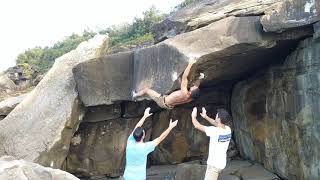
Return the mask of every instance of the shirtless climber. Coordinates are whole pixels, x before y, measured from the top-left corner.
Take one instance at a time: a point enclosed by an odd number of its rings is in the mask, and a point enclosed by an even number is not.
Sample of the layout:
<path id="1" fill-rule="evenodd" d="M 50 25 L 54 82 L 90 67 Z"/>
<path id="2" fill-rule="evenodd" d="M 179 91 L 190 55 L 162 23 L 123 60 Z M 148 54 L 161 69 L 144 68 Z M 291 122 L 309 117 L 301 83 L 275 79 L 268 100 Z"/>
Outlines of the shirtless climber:
<path id="1" fill-rule="evenodd" d="M 162 95 L 159 93 L 149 88 L 145 88 L 138 92 L 137 93 L 133 92 L 133 98 L 135 98 L 147 94 L 152 100 L 156 102 L 159 107 L 166 109 L 173 109 L 175 105 L 184 104 L 196 99 L 200 96 L 200 91 L 199 87 L 201 78 L 204 78 L 204 74 L 200 72 L 200 76 L 198 80 L 194 83 L 192 87 L 188 90 L 188 80 L 187 78 L 191 69 L 192 65 L 197 61 L 193 60 L 191 61 L 190 61 L 183 74 L 181 82 L 181 89 L 173 92 L 171 94 L 167 95 Z"/>

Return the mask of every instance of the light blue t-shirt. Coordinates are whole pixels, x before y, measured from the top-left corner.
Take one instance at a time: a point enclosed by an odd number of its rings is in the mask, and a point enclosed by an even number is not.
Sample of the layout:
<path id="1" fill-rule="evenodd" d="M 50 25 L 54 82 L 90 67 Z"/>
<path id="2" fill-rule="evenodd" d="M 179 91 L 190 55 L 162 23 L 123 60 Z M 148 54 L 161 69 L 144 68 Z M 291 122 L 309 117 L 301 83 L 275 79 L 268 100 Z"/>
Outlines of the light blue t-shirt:
<path id="1" fill-rule="evenodd" d="M 128 137 L 128 138 L 126 150 L 126 165 L 125 169 L 124 176 L 123 176 L 125 180 L 145 180 L 146 178 L 146 171 L 147 155 L 154 150 L 156 146 L 155 142 L 151 141 L 146 143 L 137 143 L 134 138 L 132 134 Z"/>

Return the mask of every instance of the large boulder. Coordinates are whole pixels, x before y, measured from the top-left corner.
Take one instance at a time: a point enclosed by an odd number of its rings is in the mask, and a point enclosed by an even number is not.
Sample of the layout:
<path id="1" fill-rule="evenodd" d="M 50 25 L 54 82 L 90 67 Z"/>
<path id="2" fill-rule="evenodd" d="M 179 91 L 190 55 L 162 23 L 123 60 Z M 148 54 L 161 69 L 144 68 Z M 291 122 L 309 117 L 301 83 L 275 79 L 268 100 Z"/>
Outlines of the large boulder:
<path id="1" fill-rule="evenodd" d="M 280 32 L 292 28 L 301 27 L 299 26 L 309 25 L 317 21 L 320 21 L 320 1 L 316 0 L 284 0 L 271 5 L 264 13 L 266 14 L 261 17 L 261 22 L 263 26 L 265 31 L 270 32 Z"/>
<path id="2" fill-rule="evenodd" d="M 76 49 L 58 58 L 52 68 L 38 85 L 4 120 L 0 121 L 0 156 L 5 155 L 11 155 L 17 158 L 39 163 L 45 166 L 60 168 L 65 160 L 68 153 L 71 139 L 77 127 L 82 119 L 84 112 L 76 90 L 76 84 L 72 72 L 73 67 L 82 62 L 104 55 L 108 46 L 108 37 L 104 35 L 98 35 L 86 42 L 81 43 Z"/>
<path id="3" fill-rule="evenodd" d="M 10 97 L 0 102 L 0 116 L 5 116 L 9 114 L 19 103 L 23 101 L 23 99 L 28 95 L 26 94 L 22 94 L 22 95 L 15 97 Z"/>
<path id="4" fill-rule="evenodd" d="M 15 90 L 16 88 L 16 86 L 14 82 L 9 78 L 5 75 L 1 75 L 0 78 L 0 94 L 5 93 L 7 93 Z"/>
<path id="5" fill-rule="evenodd" d="M 134 127 L 139 120 L 139 118 L 130 118 L 128 119 L 121 118 L 117 119 L 93 123 L 82 123 L 72 139 L 70 150 L 66 163 L 67 171 L 79 176 L 83 176 L 106 175 L 110 177 L 117 177 L 124 171 L 125 159 L 125 150 L 128 136 L 132 132 Z M 151 118 L 145 122 L 144 127 L 146 130 L 146 141 L 149 140 L 151 132 Z"/>
<path id="6" fill-rule="evenodd" d="M 270 33 L 264 33 L 259 17 L 254 16 L 250 17 L 228 17 L 212 23 L 206 26 L 187 33 L 182 34 L 150 47 L 139 49 L 133 52 L 119 53 L 92 60 L 78 65 L 74 70 L 77 86 L 81 99 L 86 106 L 93 106 L 107 104 L 111 104 L 117 101 L 124 101 L 131 100 L 131 90 L 140 90 L 145 87 L 149 87 L 157 91 L 163 95 L 179 88 L 180 82 L 179 78 L 188 64 L 188 60 L 195 57 L 199 58 L 193 68 L 189 78 L 193 82 L 202 71 L 206 76 L 204 84 L 217 84 L 224 81 L 234 81 L 247 75 L 251 72 L 273 62 L 281 61 L 296 45 L 298 40 L 313 33 L 313 28 L 309 27 L 305 29 L 294 29 L 280 34 Z"/>
<path id="7" fill-rule="evenodd" d="M 0 159 L 0 179 L 3 180 L 27 180 L 25 179 L 32 180 L 79 180 L 79 179 L 71 174 L 68 173 L 58 169 L 54 169 L 46 167 L 44 167 L 40 165 L 22 160 L 14 160 L 14 158 L 5 156 L 1 158 Z"/>
<path id="8" fill-rule="evenodd" d="M 319 11 L 320 13 L 320 2 L 316 0 L 238 0 L 202 0 L 194 3 L 172 14 L 166 19 L 154 27 L 155 37 L 156 41 L 162 41 L 168 38 L 171 38 L 179 34 L 191 31 L 208 25 L 212 23 L 231 16 L 235 16 L 239 17 L 246 16 L 252 16 L 261 17 L 261 23 L 263 24 L 264 30 L 272 32 L 281 32 L 293 28 L 311 24 L 320 20 Z"/>
<path id="9" fill-rule="evenodd" d="M 319 93 L 320 89 L 320 46 L 319 39 L 310 38 L 301 42 L 299 46 L 286 60 L 282 66 L 275 66 L 266 71 L 237 84 L 233 92 L 231 102 L 235 128 L 235 136 L 241 155 L 252 160 L 258 161 L 264 164 L 267 169 L 275 172 L 283 178 L 295 180 L 302 179 L 318 179 L 320 170 L 320 156 L 319 152 L 320 146 L 320 136 L 319 132 L 320 124 L 320 97 Z"/>
<path id="10" fill-rule="evenodd" d="M 151 87 L 155 90 L 161 93 L 168 93 L 173 87 L 175 82 L 177 82 L 179 76 L 184 70 L 187 64 L 188 59 L 183 53 L 179 52 L 176 48 L 165 43 L 160 43 L 160 44 L 146 48 L 135 51 L 134 58 L 135 58 L 134 65 L 134 86 L 133 86 L 135 90 L 140 90 L 145 87 Z"/>
<path id="11" fill-rule="evenodd" d="M 133 83 L 133 52 L 129 51 L 129 52 L 120 53 L 108 55 L 97 59 L 93 59 L 89 61 L 80 64 L 75 67 L 73 71 L 77 85 L 77 89 L 79 93 L 81 99 L 85 106 L 93 106 L 107 104 L 105 105 L 111 104 L 115 101 L 131 100 L 131 94 Z"/>
<path id="12" fill-rule="evenodd" d="M 223 81 L 228 81 L 238 79 L 257 69 L 273 62 L 281 61 L 290 51 L 295 46 L 298 39 L 304 37 L 313 33 L 313 28 L 311 27 L 304 29 L 293 30 L 281 34 L 265 33 L 263 30 L 258 17 L 229 17 L 224 19 L 214 22 L 207 26 L 190 32 L 179 35 L 158 44 L 135 52 L 134 60 L 135 64 L 134 69 L 134 86 L 136 91 L 145 87 L 150 87 L 163 94 L 171 91 L 175 89 L 179 83 L 178 77 L 182 74 L 187 64 L 188 58 L 198 57 L 197 62 L 192 69 L 190 79 L 193 80 L 198 77 L 200 71 L 206 75 L 205 83 L 217 84 Z"/>
<path id="13" fill-rule="evenodd" d="M 166 19 L 154 27 L 155 37 L 156 41 L 161 41 L 172 37 L 182 33 L 191 31 L 204 26 L 208 25 L 213 22 L 218 21 L 224 18 L 231 16 L 259 16 L 264 13 L 264 10 L 270 7 L 273 3 L 280 1 L 280 0 L 221 0 L 201 0 L 203 1 L 198 1 L 176 12 L 171 15 Z"/>

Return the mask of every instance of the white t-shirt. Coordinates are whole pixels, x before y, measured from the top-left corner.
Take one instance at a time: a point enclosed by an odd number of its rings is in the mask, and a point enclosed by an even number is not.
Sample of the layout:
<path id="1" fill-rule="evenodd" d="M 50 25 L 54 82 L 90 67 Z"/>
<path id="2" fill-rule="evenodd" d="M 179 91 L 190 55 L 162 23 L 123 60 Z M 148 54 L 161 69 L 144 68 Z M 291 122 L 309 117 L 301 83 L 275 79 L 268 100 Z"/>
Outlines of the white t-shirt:
<path id="1" fill-rule="evenodd" d="M 227 157 L 226 153 L 228 148 L 231 137 L 231 130 L 229 126 L 225 126 L 225 129 L 217 127 L 211 126 L 205 126 L 205 131 L 206 135 L 210 137 L 209 152 L 208 161 L 207 159 L 207 164 L 219 169 L 224 169 L 226 165 L 226 161 Z"/>

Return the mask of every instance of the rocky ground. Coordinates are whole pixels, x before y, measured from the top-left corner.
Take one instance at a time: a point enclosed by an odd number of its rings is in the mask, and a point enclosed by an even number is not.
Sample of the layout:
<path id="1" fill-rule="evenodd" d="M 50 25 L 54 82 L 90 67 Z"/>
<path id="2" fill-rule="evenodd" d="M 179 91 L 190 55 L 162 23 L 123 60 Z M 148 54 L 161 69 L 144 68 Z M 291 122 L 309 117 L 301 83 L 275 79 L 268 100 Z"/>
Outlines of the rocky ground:
<path id="1" fill-rule="evenodd" d="M 199 161 L 191 161 L 193 162 L 184 163 L 176 165 L 162 165 L 152 166 L 147 169 L 147 180 L 199 180 L 204 179 L 206 169 L 206 165 L 201 164 Z M 241 160 L 233 160 L 227 164 L 226 168 L 221 172 L 219 176 L 219 180 L 281 180 L 278 176 L 268 171 L 258 164 L 247 161 Z M 90 178 L 79 178 L 82 180 L 106 180 L 119 179 L 117 178 L 108 178 L 104 176 L 94 176 Z"/>

